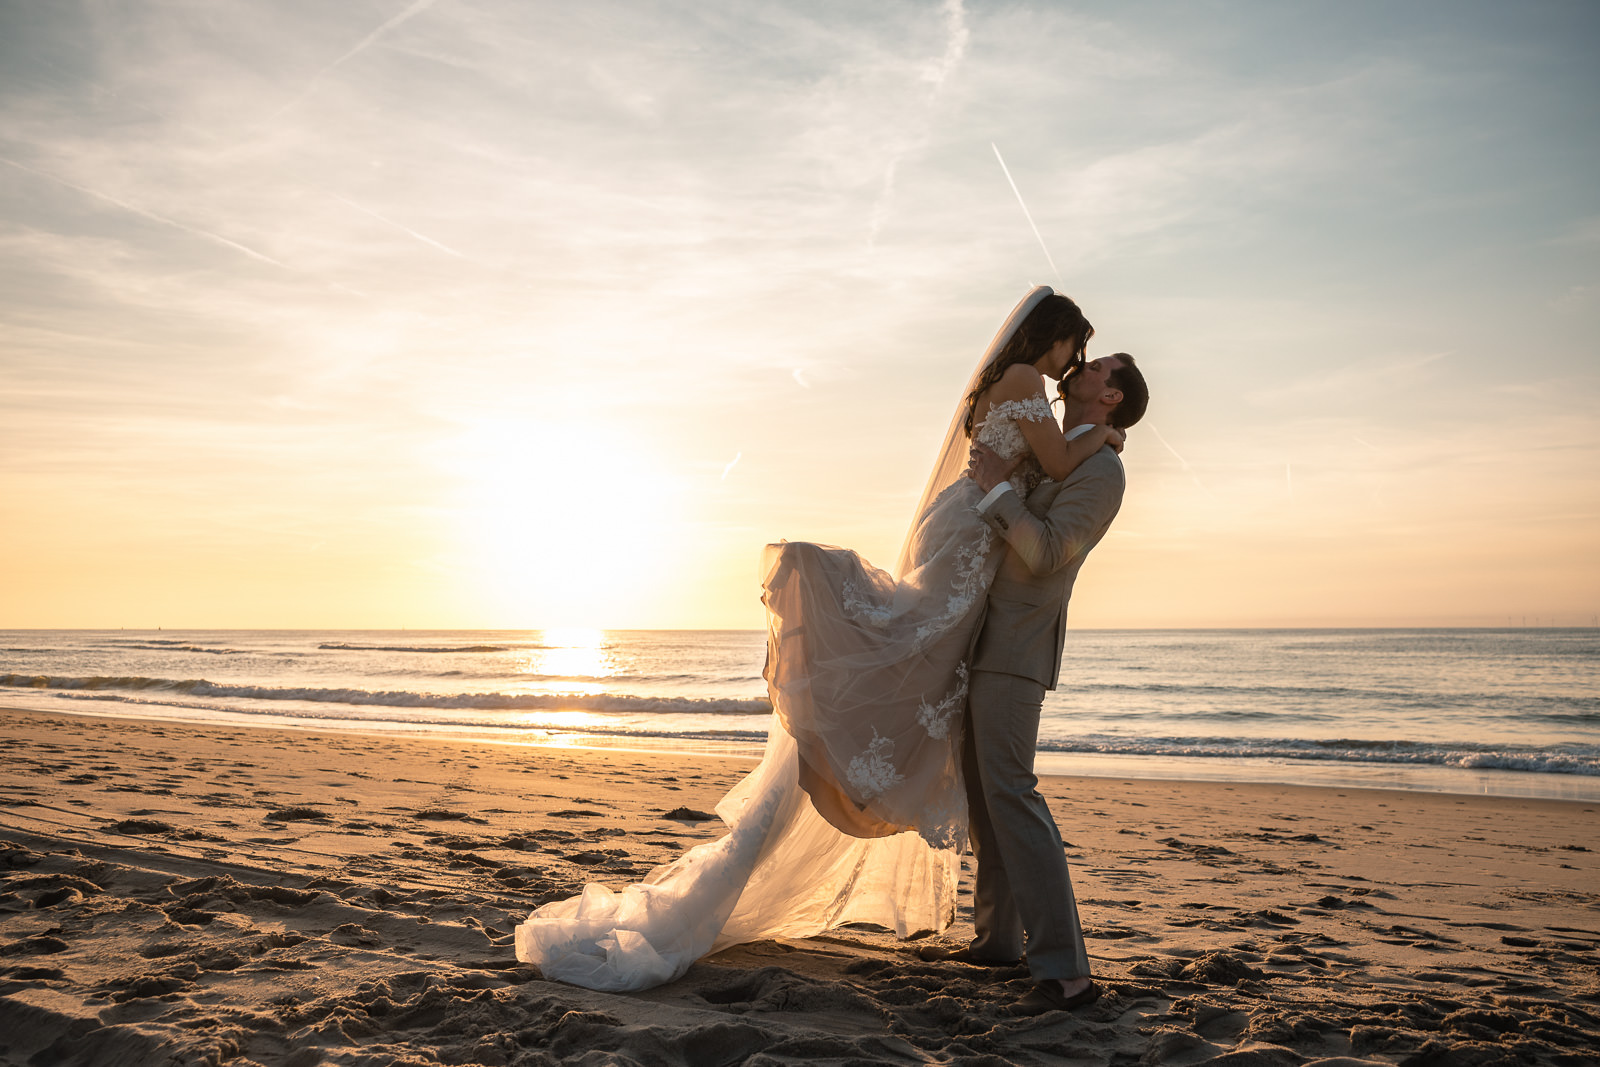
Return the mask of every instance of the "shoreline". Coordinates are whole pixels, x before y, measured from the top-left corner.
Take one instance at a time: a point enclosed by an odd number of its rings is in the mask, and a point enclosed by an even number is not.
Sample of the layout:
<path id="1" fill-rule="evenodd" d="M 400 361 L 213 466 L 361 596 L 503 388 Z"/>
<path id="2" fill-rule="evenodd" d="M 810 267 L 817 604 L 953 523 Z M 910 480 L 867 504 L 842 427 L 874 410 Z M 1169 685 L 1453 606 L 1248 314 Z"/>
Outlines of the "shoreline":
<path id="1" fill-rule="evenodd" d="M 1102 1001 L 1083 1011 L 1017 1019 L 1007 1009 L 1029 989 L 1027 973 L 918 962 L 909 943 L 865 927 L 733 947 L 699 962 L 679 981 L 639 995 L 603 994 L 552 983 L 513 959 L 510 930 L 532 907 L 577 893 L 587 881 L 619 888 L 724 831 L 710 811 L 747 767 L 722 758 L 158 722 L 0 710 L 0 1036 L 0 1064 L 185 1062 L 548 1065 L 608 1052 L 617 1061 L 690 1066 L 766 1054 L 772 1063 L 1189 1064 L 1232 1053 L 1266 1065 L 1477 1062 L 1504 1055 L 1526 1064 L 1569 1064 L 1600 1043 L 1600 830 L 1596 805 L 1382 790 L 1050 776 L 1040 783 L 1063 832 Z M 969 872 L 952 926 L 936 940 L 960 944 L 972 932 Z"/>
<path id="2" fill-rule="evenodd" d="M 1417 763 L 1358 763 L 1329 760 L 1291 760 L 1278 757 L 1234 758 L 1058 752 L 1043 750 L 1037 754 L 1036 771 L 1042 776 L 1132 779 L 1175 782 L 1219 782 L 1345 789 L 1375 789 L 1448 795 L 1561 800 L 1576 803 L 1600 803 L 1600 777 L 1539 771 L 1461 768 Z M 331 733 L 378 739 L 404 737 L 545 749 L 650 753 L 758 761 L 764 747 L 764 740 L 668 736 L 633 733 L 588 733 L 537 728 L 497 728 L 383 721 L 302 719 L 291 715 L 246 714 L 209 711 L 158 713 L 119 714 L 116 710 L 18 707 L 13 694 L 0 694 L 0 710 L 128 722 L 159 722 L 196 727 Z"/>

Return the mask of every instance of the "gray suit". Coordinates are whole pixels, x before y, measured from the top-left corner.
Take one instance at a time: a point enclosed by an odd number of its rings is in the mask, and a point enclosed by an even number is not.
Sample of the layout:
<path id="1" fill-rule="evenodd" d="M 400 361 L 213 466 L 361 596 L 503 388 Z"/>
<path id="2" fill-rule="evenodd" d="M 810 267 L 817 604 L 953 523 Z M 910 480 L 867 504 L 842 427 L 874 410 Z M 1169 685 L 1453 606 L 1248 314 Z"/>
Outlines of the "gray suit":
<path id="1" fill-rule="evenodd" d="M 1008 547 L 991 590 L 972 647 L 967 731 L 963 761 L 977 864 L 974 956 L 1010 960 L 1026 954 L 1032 976 L 1038 980 L 1087 976 L 1089 968 L 1060 834 L 1037 785 L 1033 767 L 1043 694 L 1059 680 L 1068 599 L 1085 556 L 1104 535 L 1120 507 L 1125 481 L 1120 458 L 1108 446 L 1084 462 L 1063 482 L 1044 482 L 1023 501 L 1014 493 L 1003 493 L 982 516 Z"/>

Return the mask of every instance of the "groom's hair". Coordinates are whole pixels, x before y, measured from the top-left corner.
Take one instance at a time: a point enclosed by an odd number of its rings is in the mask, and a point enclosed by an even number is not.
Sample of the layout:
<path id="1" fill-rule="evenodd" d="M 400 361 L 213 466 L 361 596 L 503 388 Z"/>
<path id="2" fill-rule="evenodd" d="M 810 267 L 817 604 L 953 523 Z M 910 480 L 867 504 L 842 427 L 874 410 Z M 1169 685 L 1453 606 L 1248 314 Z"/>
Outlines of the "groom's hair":
<path id="1" fill-rule="evenodd" d="M 1149 397 L 1146 382 L 1133 357 L 1126 353 L 1114 353 L 1110 358 L 1118 360 L 1120 364 L 1107 377 L 1108 384 L 1122 392 L 1123 398 L 1109 414 L 1110 425 L 1119 430 L 1128 428 L 1139 422 L 1146 412 Z"/>

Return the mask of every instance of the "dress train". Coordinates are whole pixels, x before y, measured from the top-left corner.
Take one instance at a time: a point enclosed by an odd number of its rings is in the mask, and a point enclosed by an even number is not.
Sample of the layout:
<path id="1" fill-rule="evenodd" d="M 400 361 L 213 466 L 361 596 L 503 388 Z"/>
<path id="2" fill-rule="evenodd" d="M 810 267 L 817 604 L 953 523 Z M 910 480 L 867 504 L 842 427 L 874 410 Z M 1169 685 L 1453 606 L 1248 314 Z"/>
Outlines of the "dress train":
<path id="1" fill-rule="evenodd" d="M 869 923 L 892 929 L 900 936 L 944 929 L 953 918 L 960 860 L 953 850 L 931 848 L 915 832 L 868 839 L 847 836 L 820 816 L 799 784 L 799 758 L 794 738 L 774 724 L 762 762 L 717 804 L 717 814 L 732 828 L 723 838 L 698 846 L 619 892 L 590 883 L 580 896 L 541 906 L 515 932 L 517 959 L 536 964 L 546 978 L 606 991 L 638 991 L 680 978 L 697 959 L 727 946 L 770 937 L 801 938 L 850 923 Z"/>

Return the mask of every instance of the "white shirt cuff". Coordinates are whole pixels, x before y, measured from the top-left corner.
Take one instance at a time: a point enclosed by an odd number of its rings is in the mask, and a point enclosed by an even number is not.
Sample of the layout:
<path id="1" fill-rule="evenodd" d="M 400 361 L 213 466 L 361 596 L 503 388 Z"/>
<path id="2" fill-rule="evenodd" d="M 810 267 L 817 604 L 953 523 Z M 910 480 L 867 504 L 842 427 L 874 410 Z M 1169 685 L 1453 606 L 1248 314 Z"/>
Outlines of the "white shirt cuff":
<path id="1" fill-rule="evenodd" d="M 1001 481 L 977 504 L 977 510 L 981 513 L 986 513 L 993 504 L 1006 492 L 1014 492 L 1014 488 L 1009 481 Z"/>

